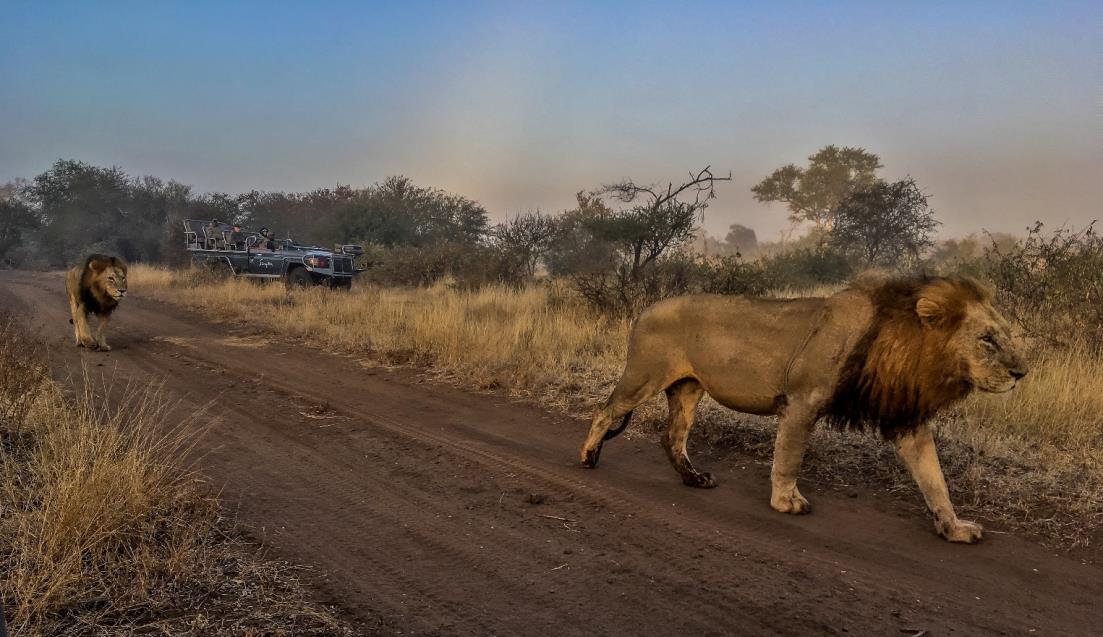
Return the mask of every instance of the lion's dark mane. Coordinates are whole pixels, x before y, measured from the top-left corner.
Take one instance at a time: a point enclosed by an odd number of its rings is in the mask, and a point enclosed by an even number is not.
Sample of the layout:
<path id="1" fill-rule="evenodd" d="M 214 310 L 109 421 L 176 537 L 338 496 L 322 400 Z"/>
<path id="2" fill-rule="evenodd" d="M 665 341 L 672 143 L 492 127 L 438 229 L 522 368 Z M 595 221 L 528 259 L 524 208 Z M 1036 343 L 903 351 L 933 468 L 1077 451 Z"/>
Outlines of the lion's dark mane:
<path id="1" fill-rule="evenodd" d="M 99 315 L 110 315 L 119 305 L 117 300 L 94 289 L 95 279 L 95 273 L 91 266 L 94 261 L 107 261 L 111 267 L 126 267 L 118 258 L 101 254 L 90 254 L 85 261 L 81 273 L 79 291 L 80 301 L 89 312 Z"/>
<path id="2" fill-rule="evenodd" d="M 842 428 L 878 430 L 883 437 L 891 439 L 915 429 L 942 409 L 966 397 L 973 388 L 961 364 L 947 349 L 948 341 L 961 324 L 968 303 L 990 300 L 987 291 L 970 279 L 920 275 L 871 283 L 859 283 L 852 287 L 867 294 L 874 305 L 875 316 L 870 326 L 848 357 L 825 415 L 831 425 Z M 916 312 L 916 303 L 921 296 L 936 300 L 945 311 L 937 323 L 925 324 Z"/>

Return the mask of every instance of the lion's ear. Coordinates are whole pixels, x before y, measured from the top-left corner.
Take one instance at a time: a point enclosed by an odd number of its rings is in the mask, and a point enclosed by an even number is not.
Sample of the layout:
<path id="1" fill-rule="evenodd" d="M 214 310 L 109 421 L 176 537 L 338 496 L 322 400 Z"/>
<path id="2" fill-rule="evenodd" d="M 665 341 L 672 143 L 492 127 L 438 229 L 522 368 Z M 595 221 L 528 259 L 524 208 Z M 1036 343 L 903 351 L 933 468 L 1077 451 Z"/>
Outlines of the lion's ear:
<path id="1" fill-rule="evenodd" d="M 110 264 L 109 262 L 101 259 L 94 259 L 89 262 L 89 268 L 95 272 L 99 273 L 105 270 Z"/>
<path id="2" fill-rule="evenodd" d="M 938 321 L 944 314 L 944 310 L 941 305 L 927 297 L 920 297 L 916 303 L 916 313 L 922 319 L 928 321 Z"/>

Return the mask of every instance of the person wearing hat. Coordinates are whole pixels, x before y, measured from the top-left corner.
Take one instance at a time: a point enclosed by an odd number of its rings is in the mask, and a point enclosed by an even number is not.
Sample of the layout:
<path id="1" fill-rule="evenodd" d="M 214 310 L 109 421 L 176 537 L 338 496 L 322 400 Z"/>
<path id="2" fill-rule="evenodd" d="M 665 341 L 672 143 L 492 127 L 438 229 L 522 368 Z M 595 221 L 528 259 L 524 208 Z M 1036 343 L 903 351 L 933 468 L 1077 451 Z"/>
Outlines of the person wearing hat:
<path id="1" fill-rule="evenodd" d="M 263 227 L 259 230 L 261 237 L 256 243 L 255 248 L 270 251 L 274 251 L 275 249 L 274 236 L 270 229 L 266 227 Z"/>

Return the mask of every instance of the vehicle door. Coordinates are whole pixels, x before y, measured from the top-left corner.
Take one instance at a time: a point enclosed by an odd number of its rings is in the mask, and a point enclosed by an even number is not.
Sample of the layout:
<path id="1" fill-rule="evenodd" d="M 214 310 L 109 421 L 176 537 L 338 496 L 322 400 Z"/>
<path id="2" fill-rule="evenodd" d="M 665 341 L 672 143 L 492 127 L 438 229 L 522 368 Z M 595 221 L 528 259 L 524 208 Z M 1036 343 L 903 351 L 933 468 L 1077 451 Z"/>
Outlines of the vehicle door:
<path id="1" fill-rule="evenodd" d="M 248 269 L 249 273 L 255 275 L 277 277 L 281 274 L 283 267 L 283 260 L 278 253 L 262 251 L 260 252 L 251 252 L 249 256 Z"/>

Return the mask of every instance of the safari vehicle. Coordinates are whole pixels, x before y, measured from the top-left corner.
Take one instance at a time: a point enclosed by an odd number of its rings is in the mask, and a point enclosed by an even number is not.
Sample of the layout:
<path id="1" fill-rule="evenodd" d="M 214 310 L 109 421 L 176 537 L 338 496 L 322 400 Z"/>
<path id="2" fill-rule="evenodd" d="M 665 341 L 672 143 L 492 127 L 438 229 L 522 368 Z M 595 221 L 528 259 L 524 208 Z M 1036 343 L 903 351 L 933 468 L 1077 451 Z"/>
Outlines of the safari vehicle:
<path id="1" fill-rule="evenodd" d="M 217 223 L 213 229 L 211 220 L 187 219 L 183 221 L 186 247 L 195 265 L 233 276 L 255 279 L 281 279 L 290 287 L 305 288 L 321 285 L 341 289 L 349 289 L 356 271 L 354 259 L 364 253 L 360 245 L 340 245 L 329 251 L 320 247 L 299 245 L 289 239 L 271 239 L 274 249 L 267 249 L 268 239 L 258 232 L 242 228 L 240 232 L 234 232 L 229 224 Z"/>

